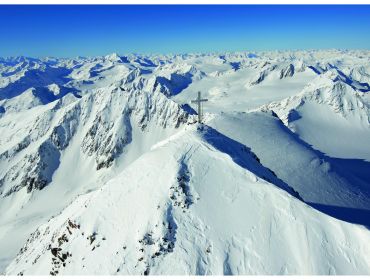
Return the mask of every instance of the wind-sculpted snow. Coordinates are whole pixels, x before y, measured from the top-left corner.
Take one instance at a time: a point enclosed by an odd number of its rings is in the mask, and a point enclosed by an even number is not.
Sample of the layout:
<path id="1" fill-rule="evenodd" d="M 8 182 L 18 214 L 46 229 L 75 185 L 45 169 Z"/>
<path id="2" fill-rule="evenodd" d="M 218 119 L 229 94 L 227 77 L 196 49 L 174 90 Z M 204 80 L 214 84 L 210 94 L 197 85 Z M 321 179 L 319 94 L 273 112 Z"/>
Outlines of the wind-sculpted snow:
<path id="1" fill-rule="evenodd" d="M 318 50 L 314 51 L 280 51 L 161 55 L 124 55 L 112 54 L 100 57 L 54 58 L 0 58 L 0 213 L 0 274 L 24 275 L 111 274 L 369 274 L 370 236 L 370 174 L 370 70 L 369 51 Z M 199 91 L 207 101 L 203 103 L 203 125 L 197 124 L 196 107 L 192 102 Z"/>
<path id="2" fill-rule="evenodd" d="M 240 166 L 234 164 L 230 156 L 209 145 L 203 137 L 208 138 L 202 131 L 196 132 L 192 126 L 166 141 L 160 143 L 99 190 L 79 197 L 59 215 L 37 229 L 22 248 L 13 262 L 8 267 L 5 273 L 22 275 L 35 274 L 142 274 L 293 274 L 297 273 L 312 274 L 366 274 L 370 271 L 366 257 L 369 253 L 368 244 L 370 236 L 365 228 L 338 221 L 315 210 Z M 249 164 L 259 166 L 258 161 Z"/>
<path id="3" fill-rule="evenodd" d="M 314 149 L 286 127 L 275 114 L 270 112 L 256 112 L 247 114 L 243 113 L 224 114 L 211 120 L 209 125 L 214 127 L 229 137 L 251 148 L 263 165 L 273 171 L 276 176 L 299 193 L 301 200 L 311 204 L 315 204 L 315 208 L 323 209 L 325 205 L 338 209 L 338 211 L 328 211 L 332 216 L 346 221 L 359 223 L 370 227 L 370 207 L 369 176 L 366 171 L 370 168 L 370 163 L 360 160 L 331 158 Z M 357 172 L 348 169 L 353 164 Z M 279 186 L 278 182 L 273 184 Z"/>
<path id="4" fill-rule="evenodd" d="M 203 138 L 216 149 L 229 155 L 230 155 L 234 162 L 240 166 L 248 170 L 254 174 L 275 185 L 283 189 L 289 193 L 296 198 L 301 199 L 301 198 L 298 192 L 284 182 L 279 179 L 274 172 L 260 165 L 260 160 L 249 148 L 242 144 L 226 136 L 221 134 L 215 130 L 210 127 L 204 127 L 201 131 Z"/>

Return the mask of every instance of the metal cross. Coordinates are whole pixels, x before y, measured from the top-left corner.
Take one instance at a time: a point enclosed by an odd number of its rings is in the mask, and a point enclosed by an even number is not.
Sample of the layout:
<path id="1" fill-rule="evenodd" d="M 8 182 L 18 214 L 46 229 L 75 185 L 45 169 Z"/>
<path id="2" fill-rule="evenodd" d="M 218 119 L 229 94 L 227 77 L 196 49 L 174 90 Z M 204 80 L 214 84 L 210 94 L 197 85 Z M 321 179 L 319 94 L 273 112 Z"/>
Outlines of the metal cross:
<path id="1" fill-rule="evenodd" d="M 202 92 L 198 91 L 198 98 L 195 100 L 190 101 L 193 103 L 197 103 L 198 105 L 198 122 L 201 123 L 202 123 L 202 110 L 201 103 L 204 102 L 208 101 L 208 99 L 201 99 L 201 93 Z"/>

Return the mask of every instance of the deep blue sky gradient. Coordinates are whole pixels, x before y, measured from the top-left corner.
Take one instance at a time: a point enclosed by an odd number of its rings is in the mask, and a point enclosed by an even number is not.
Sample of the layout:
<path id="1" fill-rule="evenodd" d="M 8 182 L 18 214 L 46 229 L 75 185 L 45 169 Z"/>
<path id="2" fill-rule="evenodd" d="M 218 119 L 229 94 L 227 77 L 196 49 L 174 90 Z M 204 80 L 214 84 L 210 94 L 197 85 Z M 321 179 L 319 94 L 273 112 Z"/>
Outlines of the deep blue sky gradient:
<path id="1" fill-rule="evenodd" d="M 170 53 L 255 50 L 335 48 L 346 49 L 370 49 L 370 5 L 338 5 L 334 6 L 322 5 L 176 5 L 169 6 L 161 5 L 91 5 L 87 6 L 75 5 L 50 5 L 44 6 L 0 5 L 0 57 L 23 55 L 36 57 L 49 56 L 64 57 L 102 55 L 114 52 L 122 54 L 133 53 Z"/>

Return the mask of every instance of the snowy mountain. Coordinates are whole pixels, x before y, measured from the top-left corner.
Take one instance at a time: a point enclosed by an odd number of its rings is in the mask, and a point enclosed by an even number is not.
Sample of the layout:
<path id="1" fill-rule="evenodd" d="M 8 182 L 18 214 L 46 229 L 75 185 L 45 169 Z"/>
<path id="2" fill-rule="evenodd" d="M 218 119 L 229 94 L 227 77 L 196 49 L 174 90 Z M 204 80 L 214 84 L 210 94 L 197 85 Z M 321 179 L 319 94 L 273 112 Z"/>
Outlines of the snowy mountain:
<path id="1" fill-rule="evenodd" d="M 22 57 L 0 59 L 0 228 L 0 273 L 9 275 L 116 274 L 370 274 L 370 268 L 370 78 L 370 51 L 327 51 L 248 52 L 215 54 L 158 55 L 154 56 L 113 54 L 101 57 L 65 59 L 51 58 L 37 59 Z M 193 100 L 199 90 L 208 101 L 204 103 L 204 124 L 198 124 Z"/>

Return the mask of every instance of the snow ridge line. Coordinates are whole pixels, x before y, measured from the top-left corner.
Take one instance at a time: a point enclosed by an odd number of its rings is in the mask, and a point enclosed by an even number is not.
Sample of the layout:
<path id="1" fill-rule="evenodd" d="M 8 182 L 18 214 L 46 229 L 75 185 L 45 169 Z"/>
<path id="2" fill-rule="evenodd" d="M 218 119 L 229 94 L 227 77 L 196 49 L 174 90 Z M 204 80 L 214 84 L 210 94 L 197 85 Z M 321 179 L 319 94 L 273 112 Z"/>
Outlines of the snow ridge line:
<path id="1" fill-rule="evenodd" d="M 269 182 L 286 191 L 291 195 L 300 200 L 303 201 L 302 197 L 300 195 L 294 188 L 290 186 L 276 175 L 273 171 L 263 165 L 260 160 L 255 153 L 251 151 L 251 149 L 243 144 L 236 141 L 230 138 L 211 127 L 205 125 L 203 126 L 199 126 L 198 129 L 205 141 L 216 149 L 223 153 L 228 154 L 235 163 L 241 167 L 251 172 L 257 176 Z"/>

